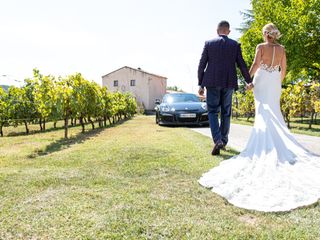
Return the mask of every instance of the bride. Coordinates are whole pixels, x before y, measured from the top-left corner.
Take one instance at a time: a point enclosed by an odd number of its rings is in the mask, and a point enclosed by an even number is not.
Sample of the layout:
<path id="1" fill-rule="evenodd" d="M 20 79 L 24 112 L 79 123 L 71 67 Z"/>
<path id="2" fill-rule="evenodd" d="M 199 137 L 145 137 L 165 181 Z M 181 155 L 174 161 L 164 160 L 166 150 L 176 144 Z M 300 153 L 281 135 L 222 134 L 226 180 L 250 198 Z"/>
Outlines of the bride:
<path id="1" fill-rule="evenodd" d="M 297 142 L 286 126 L 280 108 L 281 83 L 285 76 L 286 68 L 286 56 L 284 47 L 275 42 L 280 37 L 280 33 L 274 24 L 269 23 L 263 29 L 263 35 L 265 42 L 257 46 L 255 57 L 250 73 L 253 78 L 253 89 L 255 104 L 255 122 L 250 138 L 244 150 L 238 155 L 228 160 L 221 162 L 219 166 L 212 169 L 199 179 L 200 184 L 225 198 L 232 204 L 241 208 L 249 209 L 267 212 L 286 211 L 317 202 L 320 197 L 320 157 L 309 152 Z"/>

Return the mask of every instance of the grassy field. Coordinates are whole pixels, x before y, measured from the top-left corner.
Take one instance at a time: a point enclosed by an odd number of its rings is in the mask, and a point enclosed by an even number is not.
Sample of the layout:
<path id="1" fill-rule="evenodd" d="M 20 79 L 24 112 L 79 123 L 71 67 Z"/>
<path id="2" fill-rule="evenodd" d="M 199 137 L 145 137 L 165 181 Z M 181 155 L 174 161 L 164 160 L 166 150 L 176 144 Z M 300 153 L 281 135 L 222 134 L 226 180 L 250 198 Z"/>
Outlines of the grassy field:
<path id="1" fill-rule="evenodd" d="M 317 119 L 316 124 L 313 124 L 311 129 L 307 128 L 309 127 L 309 119 L 305 118 L 304 119 L 302 122 L 300 118 L 293 118 L 291 123 L 290 121 L 290 125 L 291 127 L 290 130 L 291 132 L 299 134 L 303 134 L 308 135 L 320 137 L 320 119 Z M 248 122 L 246 118 L 241 118 L 235 119 L 237 118 L 232 118 L 232 123 L 247 125 L 253 125 L 254 121 L 254 118 L 250 118 Z"/>
<path id="2" fill-rule="evenodd" d="M 311 206 L 284 213 L 264 213 L 239 209 L 229 204 L 222 198 L 199 185 L 196 180 L 205 172 L 236 153 L 231 150 L 223 151 L 221 156 L 215 157 L 210 155 L 212 144 L 210 139 L 186 128 L 160 127 L 154 124 L 154 116 L 139 116 L 113 127 L 98 129 L 81 134 L 79 126 L 72 128 L 70 140 L 62 140 L 63 129 L 30 135 L 11 136 L 0 139 L 0 239 L 320 239 L 320 202 Z"/>

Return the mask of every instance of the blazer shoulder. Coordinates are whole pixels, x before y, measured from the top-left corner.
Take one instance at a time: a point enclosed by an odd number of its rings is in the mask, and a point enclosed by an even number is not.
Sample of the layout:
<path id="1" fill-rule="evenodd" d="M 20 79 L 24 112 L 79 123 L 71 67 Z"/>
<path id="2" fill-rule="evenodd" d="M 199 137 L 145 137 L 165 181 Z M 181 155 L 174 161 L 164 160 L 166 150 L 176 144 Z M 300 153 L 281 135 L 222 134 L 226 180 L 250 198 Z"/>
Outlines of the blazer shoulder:
<path id="1" fill-rule="evenodd" d="M 218 39 L 220 38 L 212 38 L 214 39 L 207 40 L 205 43 L 209 45 L 214 43 L 220 40 Z"/>
<path id="2" fill-rule="evenodd" d="M 228 40 L 231 44 L 236 45 L 240 45 L 242 44 L 237 41 L 229 38 L 228 39 Z"/>

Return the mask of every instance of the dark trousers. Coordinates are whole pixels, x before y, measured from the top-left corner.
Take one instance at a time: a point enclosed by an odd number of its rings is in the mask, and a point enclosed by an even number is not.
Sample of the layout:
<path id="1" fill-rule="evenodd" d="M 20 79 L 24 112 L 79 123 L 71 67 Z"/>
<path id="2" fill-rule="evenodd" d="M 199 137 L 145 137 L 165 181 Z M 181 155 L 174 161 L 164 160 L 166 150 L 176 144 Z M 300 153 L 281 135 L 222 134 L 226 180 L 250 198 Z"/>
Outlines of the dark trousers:
<path id="1" fill-rule="evenodd" d="M 228 137 L 230 126 L 230 121 L 232 106 L 232 96 L 234 89 L 232 88 L 213 88 L 209 87 L 211 88 L 206 88 L 207 95 L 206 100 L 207 104 L 209 121 L 211 130 L 211 132 L 214 143 L 221 141 L 226 145 L 228 141 Z M 219 124 L 218 115 L 220 111 L 220 126 Z"/>

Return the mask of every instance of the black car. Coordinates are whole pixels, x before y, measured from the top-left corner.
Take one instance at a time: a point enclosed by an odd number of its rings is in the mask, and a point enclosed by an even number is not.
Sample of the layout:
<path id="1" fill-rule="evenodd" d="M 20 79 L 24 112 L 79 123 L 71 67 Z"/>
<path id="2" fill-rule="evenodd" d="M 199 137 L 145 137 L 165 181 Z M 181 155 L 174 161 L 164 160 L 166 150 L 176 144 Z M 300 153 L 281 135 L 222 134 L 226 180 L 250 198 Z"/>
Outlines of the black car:
<path id="1" fill-rule="evenodd" d="M 165 95 L 160 104 L 160 100 L 156 101 L 156 108 L 155 106 L 156 114 L 156 123 L 160 125 L 209 125 L 208 117 L 207 106 L 205 102 L 201 102 L 199 98 L 195 94 L 187 93 L 171 93 Z"/>

